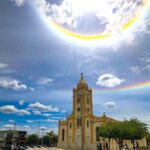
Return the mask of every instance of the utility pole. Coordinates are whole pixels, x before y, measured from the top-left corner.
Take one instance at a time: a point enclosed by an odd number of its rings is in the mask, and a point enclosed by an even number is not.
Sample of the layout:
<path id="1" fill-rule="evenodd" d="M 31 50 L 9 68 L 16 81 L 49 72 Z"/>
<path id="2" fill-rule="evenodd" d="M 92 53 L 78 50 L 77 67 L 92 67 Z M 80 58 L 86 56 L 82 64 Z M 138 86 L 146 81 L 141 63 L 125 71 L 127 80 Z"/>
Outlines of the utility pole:
<path id="1" fill-rule="evenodd" d="M 40 120 L 38 123 L 38 137 L 39 139 L 40 129 Z"/>
<path id="2" fill-rule="evenodd" d="M 42 140 L 41 145 L 43 145 L 43 141 L 44 131 L 46 129 L 42 128 L 41 131 L 42 129 Z"/>
<path id="3" fill-rule="evenodd" d="M 11 150 L 15 149 L 14 148 L 14 135 L 16 128 L 16 122 L 14 122 L 14 128 L 12 137 L 12 141 Z"/>

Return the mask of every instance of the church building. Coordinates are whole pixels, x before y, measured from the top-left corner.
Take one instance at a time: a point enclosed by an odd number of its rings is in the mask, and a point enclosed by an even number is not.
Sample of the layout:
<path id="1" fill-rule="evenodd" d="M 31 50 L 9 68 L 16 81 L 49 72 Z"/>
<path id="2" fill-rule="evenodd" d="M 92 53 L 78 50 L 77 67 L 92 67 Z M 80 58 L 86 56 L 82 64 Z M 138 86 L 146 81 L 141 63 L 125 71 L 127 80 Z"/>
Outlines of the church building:
<path id="1" fill-rule="evenodd" d="M 92 90 L 88 85 L 85 80 L 82 73 L 81 77 L 77 85 L 73 90 L 73 110 L 70 116 L 69 115 L 65 121 L 59 121 L 58 130 L 58 147 L 63 148 L 70 150 L 96 150 L 97 148 L 97 143 L 101 142 L 101 143 L 105 144 L 109 141 L 108 140 L 103 138 L 98 137 L 97 131 L 100 126 L 101 125 L 108 122 L 114 122 L 118 121 L 106 116 L 105 113 L 100 117 L 94 116 L 93 113 L 92 94 Z M 118 149 L 118 144 L 113 140 L 111 140 L 110 149 L 114 150 Z M 145 143 L 143 140 L 143 145 L 145 145 Z"/>

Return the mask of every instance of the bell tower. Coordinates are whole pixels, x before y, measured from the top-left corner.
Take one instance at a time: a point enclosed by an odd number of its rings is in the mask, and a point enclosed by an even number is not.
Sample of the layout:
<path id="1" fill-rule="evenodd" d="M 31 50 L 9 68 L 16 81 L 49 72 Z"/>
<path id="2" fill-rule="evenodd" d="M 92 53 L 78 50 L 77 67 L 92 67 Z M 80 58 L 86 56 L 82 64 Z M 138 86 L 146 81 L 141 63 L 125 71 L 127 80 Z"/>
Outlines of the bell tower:
<path id="1" fill-rule="evenodd" d="M 73 112 L 74 116 L 77 120 L 78 121 L 78 118 L 91 116 L 93 114 L 92 101 L 92 89 L 88 87 L 88 85 L 85 80 L 82 72 L 81 75 L 81 76 L 79 81 L 77 85 L 73 90 Z M 77 121 L 77 125 L 80 125 L 80 120 L 78 123 Z"/>

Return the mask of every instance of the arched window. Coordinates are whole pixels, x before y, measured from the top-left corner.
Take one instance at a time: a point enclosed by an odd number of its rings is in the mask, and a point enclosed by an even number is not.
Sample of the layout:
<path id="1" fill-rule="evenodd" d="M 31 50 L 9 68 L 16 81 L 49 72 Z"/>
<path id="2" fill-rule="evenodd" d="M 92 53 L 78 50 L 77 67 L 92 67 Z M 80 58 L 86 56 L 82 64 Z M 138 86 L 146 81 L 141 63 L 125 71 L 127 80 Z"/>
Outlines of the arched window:
<path id="1" fill-rule="evenodd" d="M 99 131 L 99 127 L 96 127 L 96 140 L 97 142 L 100 141 Z"/>
<path id="2" fill-rule="evenodd" d="M 66 140 L 65 139 L 65 131 L 66 130 L 62 129 L 62 141 Z"/>
<path id="3" fill-rule="evenodd" d="M 89 97 L 87 97 L 87 104 L 89 104 Z"/>
<path id="4" fill-rule="evenodd" d="M 80 108 L 78 106 L 77 111 L 80 112 Z"/>
<path id="5" fill-rule="evenodd" d="M 87 128 L 89 128 L 89 121 L 87 119 Z"/>
<path id="6" fill-rule="evenodd" d="M 77 104 L 80 104 L 81 100 L 81 97 L 79 95 L 77 98 Z"/>
<path id="7" fill-rule="evenodd" d="M 72 123 L 70 121 L 70 130 L 72 127 Z"/>
<path id="8" fill-rule="evenodd" d="M 78 118 L 77 121 L 77 125 L 78 127 L 81 126 L 81 118 Z"/>

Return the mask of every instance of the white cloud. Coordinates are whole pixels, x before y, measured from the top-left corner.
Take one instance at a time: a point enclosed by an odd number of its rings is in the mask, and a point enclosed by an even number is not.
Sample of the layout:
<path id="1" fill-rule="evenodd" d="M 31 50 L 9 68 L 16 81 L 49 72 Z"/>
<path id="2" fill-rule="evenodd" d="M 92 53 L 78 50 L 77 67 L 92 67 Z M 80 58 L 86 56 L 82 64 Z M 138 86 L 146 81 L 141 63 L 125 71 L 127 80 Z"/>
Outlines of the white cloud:
<path id="1" fill-rule="evenodd" d="M 57 123 L 58 121 L 59 120 L 47 119 L 46 122 Z"/>
<path id="2" fill-rule="evenodd" d="M 24 109 L 20 109 L 18 113 L 20 115 L 29 115 L 32 114 L 28 111 Z"/>
<path id="3" fill-rule="evenodd" d="M 51 83 L 55 80 L 53 79 L 44 77 L 37 80 L 38 85 L 39 84 L 42 85 L 46 85 Z"/>
<path id="4" fill-rule="evenodd" d="M 13 123 L 17 122 L 14 120 L 8 120 L 8 122 Z"/>
<path id="5" fill-rule="evenodd" d="M 142 71 L 140 67 L 138 66 L 132 66 L 127 69 L 129 70 L 133 73 L 140 74 Z"/>
<path id="6" fill-rule="evenodd" d="M 8 130 L 12 129 L 10 130 L 14 130 L 14 126 L 16 130 L 20 130 L 29 131 L 31 130 L 31 127 L 27 125 L 21 126 L 16 125 L 12 124 L 5 124 L 2 128 L 2 130 L 6 130 L 6 129 Z"/>
<path id="7" fill-rule="evenodd" d="M 60 111 L 63 113 L 64 113 L 68 112 L 65 110 Z"/>
<path id="8" fill-rule="evenodd" d="M 58 107 L 54 107 L 50 105 L 47 106 L 38 102 L 36 102 L 29 105 L 30 110 L 31 109 L 36 110 L 43 112 L 59 112 L 59 108 Z"/>
<path id="9" fill-rule="evenodd" d="M 44 114 L 41 115 L 47 117 L 51 116 L 51 114 L 46 113 Z"/>
<path id="10" fill-rule="evenodd" d="M 15 2 L 15 3 L 18 7 L 22 6 L 25 2 L 27 0 L 11 0 L 9 1 Z"/>
<path id="11" fill-rule="evenodd" d="M 23 109 L 19 109 L 12 105 L 8 105 L 4 106 L 1 106 L 0 108 L 0 112 L 4 113 L 5 114 L 11 114 L 24 115 L 28 115 L 32 114 L 28 111 Z"/>
<path id="12" fill-rule="evenodd" d="M 124 82 L 125 82 L 125 79 L 121 79 L 114 75 L 110 74 L 103 74 L 105 75 L 101 75 L 98 79 L 97 83 L 95 84 L 100 85 L 106 87 L 112 88 L 118 86 Z"/>
<path id="13" fill-rule="evenodd" d="M 108 101 L 110 102 L 107 102 L 103 105 L 107 108 L 115 108 L 116 107 L 116 103 L 113 101 Z"/>
<path id="14" fill-rule="evenodd" d="M 32 113 L 35 115 L 41 115 L 41 112 L 37 110 L 33 110 Z"/>
<path id="15" fill-rule="evenodd" d="M 7 124 L 3 126 L 3 128 L 10 129 L 14 129 L 14 125 L 10 124 Z"/>
<path id="16" fill-rule="evenodd" d="M 27 131 L 31 130 L 31 127 L 27 125 L 24 125 L 23 128 L 23 130 Z"/>
<path id="17" fill-rule="evenodd" d="M 140 61 L 146 63 L 150 63 L 150 56 L 147 56 L 140 58 Z"/>
<path id="18" fill-rule="evenodd" d="M 146 64 L 144 68 L 142 69 L 148 71 L 150 72 L 150 64 Z"/>
<path id="19" fill-rule="evenodd" d="M 0 63 L 0 69 L 3 69 L 8 67 L 8 64 L 4 63 Z"/>
<path id="20" fill-rule="evenodd" d="M 36 90 L 32 87 L 29 87 L 30 92 L 31 91 L 35 91 Z"/>
<path id="21" fill-rule="evenodd" d="M 23 84 L 19 81 L 15 79 L 7 78 L 2 78 L 4 77 L 0 78 L 0 87 L 3 88 L 7 89 L 20 90 L 26 90 L 28 88 L 27 85 Z"/>
<path id="22" fill-rule="evenodd" d="M 50 118 L 55 119 L 59 120 L 63 118 L 60 116 L 53 116 Z"/>
<path id="23" fill-rule="evenodd" d="M 31 120 L 26 120 L 27 123 L 33 123 L 35 121 Z"/>
<path id="24" fill-rule="evenodd" d="M 0 108 L 0 112 L 8 114 L 17 113 L 18 111 L 18 110 L 15 106 L 9 105 L 5 105 L 7 106 L 1 106 Z"/>
<path id="25" fill-rule="evenodd" d="M 18 105 L 24 105 L 25 100 L 24 102 L 24 100 L 20 100 L 18 103 L 20 104 Z"/>

